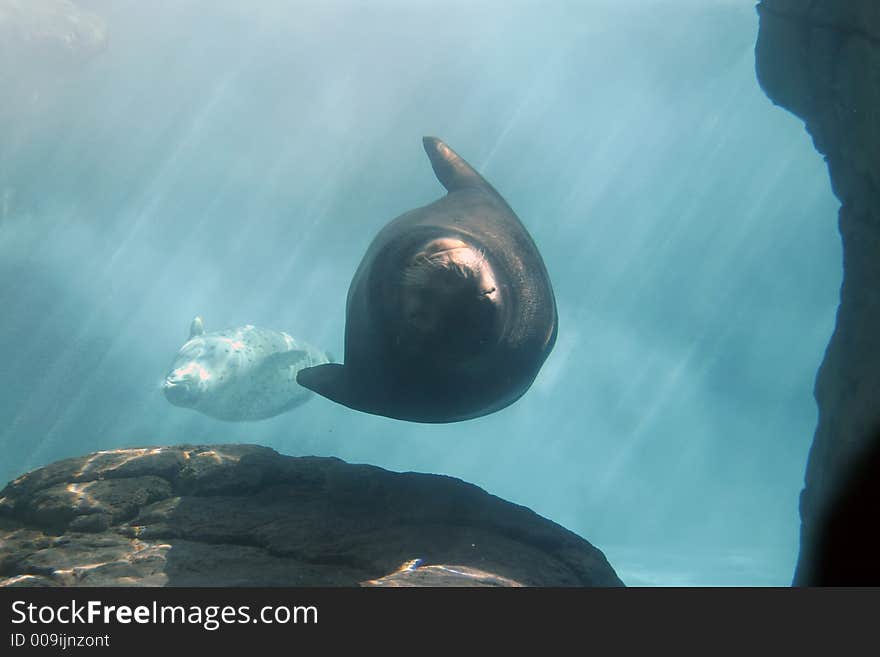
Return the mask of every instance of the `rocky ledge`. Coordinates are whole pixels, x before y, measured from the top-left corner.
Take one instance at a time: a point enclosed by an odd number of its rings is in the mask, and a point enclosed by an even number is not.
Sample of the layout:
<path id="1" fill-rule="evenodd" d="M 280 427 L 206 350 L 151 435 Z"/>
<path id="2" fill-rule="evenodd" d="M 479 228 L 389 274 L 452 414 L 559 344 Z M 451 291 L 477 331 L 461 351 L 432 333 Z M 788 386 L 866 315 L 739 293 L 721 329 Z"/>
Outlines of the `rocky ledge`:
<path id="1" fill-rule="evenodd" d="M 105 451 L 60 461 L 19 477 L 0 492 L 0 586 L 417 586 L 421 585 L 528 586 L 618 586 L 623 585 L 600 551 L 575 534 L 521 506 L 509 503 L 461 480 L 439 475 L 390 472 L 374 466 L 349 464 L 336 458 L 282 456 L 270 448 L 250 445 L 156 447 Z"/>
<path id="2" fill-rule="evenodd" d="M 880 426 L 880 270 L 880 100 L 880 2 L 874 0 L 764 0 L 758 4 L 760 28 L 756 49 L 756 71 L 762 87 L 771 99 L 803 119 L 816 147 L 828 162 L 832 188 L 842 204 L 838 220 L 843 243 L 843 281 L 836 326 L 816 380 L 815 393 L 820 417 L 809 456 L 800 507 L 802 521 L 801 550 L 794 584 L 809 584 L 814 551 L 832 499 L 870 445 Z"/>

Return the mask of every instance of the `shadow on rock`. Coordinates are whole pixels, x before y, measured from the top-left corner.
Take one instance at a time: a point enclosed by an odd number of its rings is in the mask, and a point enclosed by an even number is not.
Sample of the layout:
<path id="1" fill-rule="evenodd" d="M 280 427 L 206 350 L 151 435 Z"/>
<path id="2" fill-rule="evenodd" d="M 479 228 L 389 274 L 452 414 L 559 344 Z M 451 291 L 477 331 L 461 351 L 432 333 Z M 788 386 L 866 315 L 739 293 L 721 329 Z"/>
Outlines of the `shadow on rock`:
<path id="1" fill-rule="evenodd" d="M 815 544 L 812 565 L 805 584 L 813 586 L 880 586 L 880 563 L 877 558 L 880 551 L 880 525 L 877 520 L 880 507 L 880 432 L 878 432 L 837 490 L 821 524 Z"/>

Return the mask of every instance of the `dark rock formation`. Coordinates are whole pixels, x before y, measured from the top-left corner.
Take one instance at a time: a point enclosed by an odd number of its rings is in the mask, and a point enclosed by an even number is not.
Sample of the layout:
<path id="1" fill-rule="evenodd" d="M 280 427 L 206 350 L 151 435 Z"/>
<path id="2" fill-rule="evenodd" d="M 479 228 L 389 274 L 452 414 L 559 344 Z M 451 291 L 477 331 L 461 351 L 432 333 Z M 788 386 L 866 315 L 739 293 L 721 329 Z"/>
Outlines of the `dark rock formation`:
<path id="1" fill-rule="evenodd" d="M 819 421 L 810 452 L 800 507 L 802 521 L 801 550 L 794 584 L 806 584 L 821 526 L 825 523 L 826 511 L 841 482 L 862 455 L 880 422 L 880 217 L 880 7 L 876 0 L 765 0 L 759 4 L 760 29 L 756 50 L 756 67 L 759 81 L 770 98 L 803 119 L 816 147 L 828 162 L 833 191 L 842 202 L 839 219 L 844 255 L 844 275 L 836 326 L 815 384 Z"/>
<path id="2" fill-rule="evenodd" d="M 622 584 L 599 550 L 574 534 L 523 507 L 508 503 L 460 480 L 443 476 L 413 473 L 394 473 L 373 466 L 349 464 L 335 458 L 287 457 L 261 446 L 217 445 L 113 450 L 60 461 L 15 479 L 0 494 L 0 585 L 326 586 L 385 585 L 479 585 L 618 586 Z"/>
<path id="3" fill-rule="evenodd" d="M 880 567 L 876 564 L 880 553 L 880 524 L 877 519 L 880 508 L 880 436 L 876 436 L 870 448 L 844 479 L 834 495 L 819 529 L 811 561 L 802 566 L 801 580 L 811 585 L 824 586 L 880 586 Z"/>

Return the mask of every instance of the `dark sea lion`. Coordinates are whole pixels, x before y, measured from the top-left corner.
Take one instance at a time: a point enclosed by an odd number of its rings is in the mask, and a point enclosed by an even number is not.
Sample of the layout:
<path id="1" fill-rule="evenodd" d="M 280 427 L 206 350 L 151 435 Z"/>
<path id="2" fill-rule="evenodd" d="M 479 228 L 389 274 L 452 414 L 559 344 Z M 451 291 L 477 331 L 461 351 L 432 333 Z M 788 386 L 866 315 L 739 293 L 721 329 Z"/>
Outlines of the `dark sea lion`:
<path id="1" fill-rule="evenodd" d="M 301 370 L 296 381 L 317 393 L 356 410 L 409 421 L 436 423 L 466 420 L 495 412 L 513 403 L 527 391 L 556 341 L 557 314 L 554 296 L 546 268 L 532 238 L 504 199 L 467 163 L 438 138 L 426 137 L 423 142 L 435 173 L 449 194 L 429 205 L 407 212 L 386 225 L 371 243 L 354 276 L 347 297 L 344 363 L 322 365 Z"/>

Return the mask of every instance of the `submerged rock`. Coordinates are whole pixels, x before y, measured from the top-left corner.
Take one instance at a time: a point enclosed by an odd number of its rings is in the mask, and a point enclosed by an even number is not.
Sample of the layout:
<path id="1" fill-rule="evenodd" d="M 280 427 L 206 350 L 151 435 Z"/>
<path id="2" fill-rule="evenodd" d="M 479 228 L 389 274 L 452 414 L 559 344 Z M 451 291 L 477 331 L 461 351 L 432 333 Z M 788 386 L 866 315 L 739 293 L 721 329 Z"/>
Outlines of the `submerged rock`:
<path id="1" fill-rule="evenodd" d="M 812 559 L 803 565 L 801 576 L 804 582 L 816 586 L 880 586 L 880 567 L 876 564 L 880 550 L 880 527 L 877 520 L 880 503 L 880 435 L 877 435 L 866 453 L 846 476 L 836 492 L 820 525 L 816 542 L 812 549 Z"/>
<path id="2" fill-rule="evenodd" d="M 424 587 L 428 586 L 459 587 L 522 587 L 519 582 L 484 571 L 461 565 L 436 564 L 432 565 L 421 565 L 421 560 L 416 559 L 402 565 L 398 570 L 384 577 L 360 583 L 362 586 L 377 587 Z"/>
<path id="3" fill-rule="evenodd" d="M 756 66 L 759 82 L 770 98 L 803 119 L 817 149 L 827 159 L 833 191 L 842 203 L 838 221 L 843 242 L 843 281 L 836 326 L 814 386 L 820 416 L 807 464 L 804 490 L 801 495 L 801 548 L 794 584 L 811 584 L 812 561 L 831 501 L 835 500 L 842 483 L 863 456 L 880 424 L 880 291 L 880 79 L 880 4 L 875 0 L 765 0 L 759 4 L 760 28 L 756 51 Z M 880 573 L 876 560 L 865 574 L 875 580 Z M 845 529 L 838 522 L 836 532 Z M 835 507 L 834 514 L 845 512 Z"/>
<path id="4" fill-rule="evenodd" d="M 622 584 L 600 551 L 575 534 L 521 506 L 509 503 L 465 482 L 447 476 L 390 472 L 374 466 L 349 464 L 335 458 L 282 456 L 269 448 L 251 445 L 161 447 L 113 450 L 60 461 L 19 477 L 0 492 L 0 586 L 352 586 L 363 585 L 618 586 Z"/>

